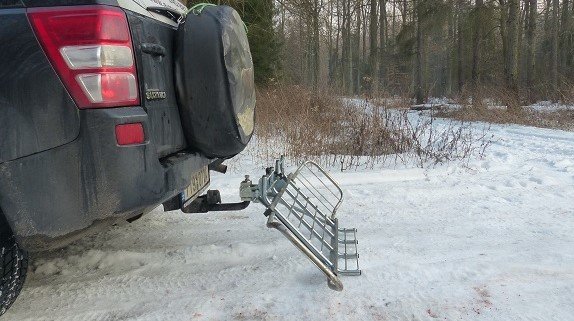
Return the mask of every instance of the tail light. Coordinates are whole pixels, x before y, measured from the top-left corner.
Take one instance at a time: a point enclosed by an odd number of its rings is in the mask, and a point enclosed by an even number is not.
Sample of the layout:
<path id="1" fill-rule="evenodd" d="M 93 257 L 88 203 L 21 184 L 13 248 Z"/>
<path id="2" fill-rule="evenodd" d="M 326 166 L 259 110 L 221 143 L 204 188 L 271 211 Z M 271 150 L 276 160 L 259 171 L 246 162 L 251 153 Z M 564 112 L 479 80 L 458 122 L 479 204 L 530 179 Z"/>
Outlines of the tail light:
<path id="1" fill-rule="evenodd" d="M 117 144 L 123 146 L 128 145 L 141 144 L 145 142 L 145 136 L 143 127 L 142 123 L 130 123 L 126 124 L 122 124 L 116 125 L 115 129 Z"/>
<path id="2" fill-rule="evenodd" d="M 122 9 L 106 6 L 75 6 L 69 7 L 35 8 L 28 10 L 28 15 L 37 37 L 53 66 L 76 103 L 80 109 L 128 106 L 139 105 L 137 76 L 133 52 L 133 48 L 126 16 Z"/>

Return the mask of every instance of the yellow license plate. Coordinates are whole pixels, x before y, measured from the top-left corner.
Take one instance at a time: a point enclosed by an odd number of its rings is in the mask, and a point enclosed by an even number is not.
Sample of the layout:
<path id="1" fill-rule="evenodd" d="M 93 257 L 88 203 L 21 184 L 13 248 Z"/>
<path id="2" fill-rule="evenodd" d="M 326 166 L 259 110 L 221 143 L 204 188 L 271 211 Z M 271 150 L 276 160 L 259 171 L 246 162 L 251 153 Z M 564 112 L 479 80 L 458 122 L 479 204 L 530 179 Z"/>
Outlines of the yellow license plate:
<path id="1" fill-rule="evenodd" d="M 208 167 L 206 166 L 199 171 L 192 174 L 191 179 L 191 184 L 187 187 L 185 191 L 184 200 L 187 202 L 192 199 L 195 199 L 208 185 L 210 180 Z"/>

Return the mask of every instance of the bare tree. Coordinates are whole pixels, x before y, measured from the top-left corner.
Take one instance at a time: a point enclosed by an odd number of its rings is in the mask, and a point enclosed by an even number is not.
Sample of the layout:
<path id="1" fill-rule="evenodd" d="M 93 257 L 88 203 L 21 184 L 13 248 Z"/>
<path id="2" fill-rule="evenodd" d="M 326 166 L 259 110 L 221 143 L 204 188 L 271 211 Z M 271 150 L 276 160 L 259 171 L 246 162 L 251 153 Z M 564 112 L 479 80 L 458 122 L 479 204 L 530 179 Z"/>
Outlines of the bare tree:
<path id="1" fill-rule="evenodd" d="M 457 17 L 457 73 L 458 85 L 457 89 L 460 94 L 464 88 L 463 53 L 464 40 L 463 29 L 463 10 L 464 0 L 457 0 L 457 11 L 456 9 Z"/>
<path id="2" fill-rule="evenodd" d="M 372 93 L 376 93 L 378 89 L 378 64 L 377 66 L 378 58 L 378 46 L 377 42 L 378 38 L 378 13 L 377 8 L 378 0 L 370 0 L 370 10 L 369 17 L 370 15 L 369 34 L 369 74 L 371 85 L 370 89 Z"/>
<path id="3" fill-rule="evenodd" d="M 484 0 L 476 0 L 474 12 L 474 19 L 473 23 L 474 31 L 473 37 L 472 60 L 472 69 L 471 74 L 473 90 L 475 91 L 479 81 L 479 73 L 480 49 L 480 43 L 482 36 L 482 27 L 484 16 Z"/>
<path id="4" fill-rule="evenodd" d="M 534 48 L 535 46 L 534 39 L 536 28 L 537 0 L 526 0 L 528 11 L 528 18 L 526 28 L 526 85 L 529 91 L 528 99 L 531 100 L 531 95 L 530 91 L 532 87 L 533 83 L 534 71 Z"/>
<path id="5" fill-rule="evenodd" d="M 559 0 L 552 0 L 552 19 L 551 26 L 552 24 L 551 33 L 551 86 L 553 98 L 555 100 L 557 99 L 558 87 L 558 46 L 559 30 L 558 25 L 559 23 L 558 18 L 559 4 Z"/>
<path id="6" fill-rule="evenodd" d="M 385 76 L 385 63 L 384 59 L 385 59 L 387 36 L 387 12 L 386 8 L 387 4 L 387 0 L 379 0 L 379 50 L 379 54 L 378 69 L 376 74 L 377 84 L 378 87 L 381 87 L 381 83 L 382 83 Z"/>
<path id="7" fill-rule="evenodd" d="M 506 23 L 506 32 L 507 44 L 505 60 L 505 72 L 506 84 L 508 88 L 517 93 L 518 87 L 517 81 L 518 73 L 518 57 L 519 15 L 520 8 L 518 0 L 508 0 L 507 4 L 508 8 L 507 12 L 508 12 Z"/>
<path id="8" fill-rule="evenodd" d="M 414 15 L 416 23 L 416 38 L 415 71 L 415 97 L 417 104 L 421 104 L 424 102 L 423 89 L 423 68 L 422 64 L 423 48 L 423 38 L 421 22 L 421 13 L 422 9 L 420 5 L 420 0 L 413 0 L 414 9 Z"/>
<path id="9" fill-rule="evenodd" d="M 339 89 L 342 93 L 350 95 L 366 92 L 370 94 L 388 93 L 414 96 L 418 102 L 423 101 L 425 95 L 448 95 L 460 93 L 467 84 L 469 89 L 478 90 L 482 87 L 503 85 L 511 92 L 508 102 L 516 106 L 523 100 L 551 98 L 550 93 L 568 93 L 566 85 L 574 83 L 574 0 L 440 0 L 277 0 L 281 5 L 276 18 L 279 34 L 288 48 L 284 49 L 284 58 L 292 68 L 284 68 L 285 72 L 291 74 L 287 79 L 319 90 L 322 75 L 328 74 L 328 85 Z"/>

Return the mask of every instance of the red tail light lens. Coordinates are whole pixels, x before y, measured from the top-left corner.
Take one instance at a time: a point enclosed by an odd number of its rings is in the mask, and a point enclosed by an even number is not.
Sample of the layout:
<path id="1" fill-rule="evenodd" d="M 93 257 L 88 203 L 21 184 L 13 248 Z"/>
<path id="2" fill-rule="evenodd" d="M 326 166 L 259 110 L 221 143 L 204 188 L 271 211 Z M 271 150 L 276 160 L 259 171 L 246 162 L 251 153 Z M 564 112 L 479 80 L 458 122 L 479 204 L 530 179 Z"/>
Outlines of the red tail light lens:
<path id="1" fill-rule="evenodd" d="M 123 146 L 128 145 L 141 144 L 145 142 L 145 138 L 144 131 L 142 123 L 130 123 L 117 125 L 116 126 L 115 130 L 116 134 L 116 139 L 118 144 Z"/>
<path id="2" fill-rule="evenodd" d="M 28 16 L 40 43 L 58 74 L 79 108 L 95 108 L 129 106 L 139 105 L 139 100 L 135 62 L 133 55 L 133 48 L 126 16 L 122 9 L 106 6 L 75 6 L 73 7 L 34 8 L 28 10 Z"/>

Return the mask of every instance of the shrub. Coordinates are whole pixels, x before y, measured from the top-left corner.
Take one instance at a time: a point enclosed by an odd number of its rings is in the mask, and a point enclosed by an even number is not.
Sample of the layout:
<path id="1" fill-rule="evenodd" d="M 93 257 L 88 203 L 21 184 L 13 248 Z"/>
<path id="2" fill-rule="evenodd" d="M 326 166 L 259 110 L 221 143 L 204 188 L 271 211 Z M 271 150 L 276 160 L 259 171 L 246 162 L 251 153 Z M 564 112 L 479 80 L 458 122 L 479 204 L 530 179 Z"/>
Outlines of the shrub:
<path id="1" fill-rule="evenodd" d="M 375 104 L 357 99 L 338 99 L 335 93 L 327 90 L 316 94 L 297 86 L 281 86 L 258 91 L 256 136 L 248 152 L 256 160 L 262 160 L 268 164 L 280 155 L 285 155 L 290 161 L 312 160 L 326 166 L 338 166 L 342 170 L 364 167 L 370 168 L 379 163 L 414 163 L 421 167 L 454 160 L 467 160 L 474 155 L 481 155 L 489 144 L 486 128 L 479 133 L 469 123 L 452 120 L 438 122 L 432 114 L 417 115 L 404 108 L 400 109 L 399 103 L 408 103 L 408 100 L 393 99 L 388 105 L 382 100 Z"/>

